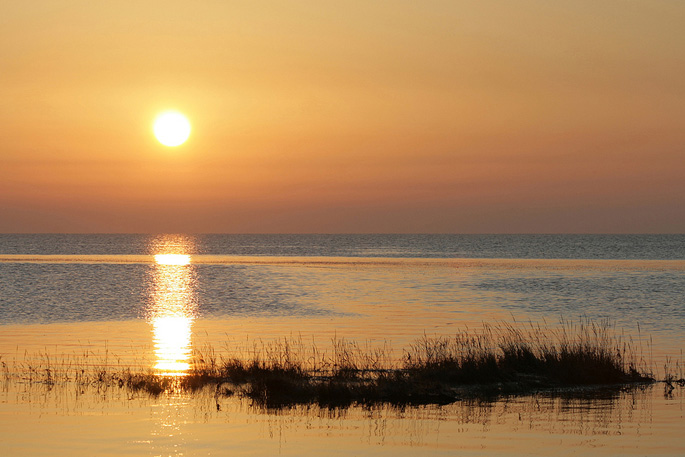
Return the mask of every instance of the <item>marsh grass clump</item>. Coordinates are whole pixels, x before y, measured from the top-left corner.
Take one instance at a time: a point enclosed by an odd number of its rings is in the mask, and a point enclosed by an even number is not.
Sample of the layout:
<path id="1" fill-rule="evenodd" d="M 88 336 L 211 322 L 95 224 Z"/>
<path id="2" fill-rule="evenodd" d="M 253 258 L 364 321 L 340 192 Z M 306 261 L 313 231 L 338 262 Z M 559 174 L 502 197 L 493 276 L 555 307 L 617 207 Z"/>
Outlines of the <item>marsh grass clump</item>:
<path id="1" fill-rule="evenodd" d="M 542 328 L 538 326 L 521 327 L 505 324 L 498 326 L 486 326 L 483 331 L 475 335 L 465 332 L 452 337 L 422 337 L 406 351 L 404 369 L 409 376 L 419 379 L 432 379 L 451 384 L 482 384 L 504 383 L 517 384 L 522 388 L 532 385 L 543 386 L 600 385 L 652 381 L 653 377 L 645 370 L 638 369 L 637 358 L 630 344 L 621 342 L 607 321 L 599 322 L 584 320 L 577 324 L 565 322 L 557 329 Z"/>
<path id="2" fill-rule="evenodd" d="M 333 338 L 329 350 L 321 350 L 315 343 L 307 344 L 300 338 L 284 338 L 268 342 L 256 341 L 244 349 L 218 356 L 212 346 L 207 345 L 194 350 L 190 371 L 177 376 L 114 366 L 110 363 L 75 358 L 56 362 L 46 356 L 24 362 L 20 370 L 11 370 L 5 360 L 0 360 L 0 369 L 7 380 L 17 371 L 29 382 L 39 382 L 48 386 L 67 381 L 81 386 L 118 387 L 153 395 L 177 391 L 194 391 L 214 385 L 217 398 L 222 395 L 236 395 L 249 399 L 258 406 L 272 408 L 301 404 L 315 404 L 326 407 L 344 407 L 354 404 L 371 405 L 381 403 L 400 405 L 450 403 L 461 398 L 488 398 L 493 396 L 531 393 L 541 389 L 573 388 L 592 385 L 621 388 L 627 384 L 649 383 L 655 380 L 635 344 L 623 341 L 608 321 L 581 320 L 577 323 L 565 321 L 559 327 L 551 328 L 538 325 L 501 324 L 494 326 L 485 325 L 477 331 L 465 331 L 449 337 L 424 335 L 403 351 L 399 358 L 386 343 L 382 346 L 361 345 L 343 338 Z M 682 362 L 677 362 L 666 369 L 667 373 L 679 372 L 680 376 L 666 373 L 667 386 L 682 383 Z"/>
<path id="3" fill-rule="evenodd" d="M 488 326 L 477 332 L 464 332 L 451 337 L 424 335 L 404 351 L 402 359 L 394 361 L 388 348 L 361 348 L 358 343 L 334 338 L 330 352 L 313 350 L 317 357 L 307 355 L 301 342 L 294 344 L 287 340 L 262 346 L 246 359 L 234 358 L 223 361 L 217 379 L 237 385 L 239 393 L 266 407 L 302 403 L 315 403 L 325 406 L 342 406 L 353 403 L 369 404 L 383 402 L 404 404 L 448 403 L 465 396 L 475 396 L 526 393 L 535 389 L 595 385 L 617 385 L 655 381 L 652 375 L 638 366 L 638 358 L 631 344 L 623 343 L 609 323 L 584 320 L 577 324 L 566 322 L 556 329 L 508 324 Z"/>
<path id="4" fill-rule="evenodd" d="M 165 392 L 172 391 L 177 387 L 178 380 L 173 377 L 165 376 L 160 376 L 152 372 L 142 373 L 132 373 L 128 371 L 118 376 L 114 376 L 117 385 L 121 388 L 125 387 L 134 392 L 144 392 L 154 396 L 160 395 Z"/>

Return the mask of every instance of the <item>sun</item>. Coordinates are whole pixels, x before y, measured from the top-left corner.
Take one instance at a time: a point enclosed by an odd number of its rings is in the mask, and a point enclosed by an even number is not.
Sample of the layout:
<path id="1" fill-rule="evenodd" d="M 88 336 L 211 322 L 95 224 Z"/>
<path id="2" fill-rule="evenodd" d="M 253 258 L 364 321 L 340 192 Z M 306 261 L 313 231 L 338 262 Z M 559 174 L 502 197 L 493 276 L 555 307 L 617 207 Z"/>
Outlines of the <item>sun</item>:
<path id="1" fill-rule="evenodd" d="M 165 111 L 156 117 L 153 128 L 155 136 L 159 142 L 168 147 L 175 147 L 184 143 L 189 137 L 191 129 L 190 123 L 186 117 L 181 113 L 176 111 Z"/>

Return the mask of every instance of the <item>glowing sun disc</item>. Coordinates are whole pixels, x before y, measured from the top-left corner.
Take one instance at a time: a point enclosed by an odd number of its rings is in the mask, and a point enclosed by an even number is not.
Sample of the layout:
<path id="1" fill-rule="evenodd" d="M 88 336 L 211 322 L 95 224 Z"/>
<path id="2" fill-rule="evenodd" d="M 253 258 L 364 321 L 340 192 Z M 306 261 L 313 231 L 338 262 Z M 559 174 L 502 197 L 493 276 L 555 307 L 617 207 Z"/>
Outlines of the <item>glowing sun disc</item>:
<path id="1" fill-rule="evenodd" d="M 168 147 L 174 147 L 183 144 L 188 138 L 190 134 L 191 128 L 189 121 L 183 114 L 175 111 L 167 111 L 159 115 L 155 120 L 153 128 L 155 136 L 159 142 Z"/>

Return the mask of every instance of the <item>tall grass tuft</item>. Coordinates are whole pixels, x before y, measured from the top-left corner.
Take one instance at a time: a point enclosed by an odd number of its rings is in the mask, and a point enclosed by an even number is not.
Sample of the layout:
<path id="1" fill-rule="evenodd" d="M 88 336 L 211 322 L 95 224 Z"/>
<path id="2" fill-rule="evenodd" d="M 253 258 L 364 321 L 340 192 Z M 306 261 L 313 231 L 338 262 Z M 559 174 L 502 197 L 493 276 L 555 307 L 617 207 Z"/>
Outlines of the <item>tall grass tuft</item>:
<path id="1" fill-rule="evenodd" d="M 623 343 L 608 321 L 596 322 L 582 319 L 578 324 L 566 321 L 557 329 L 542 328 L 538 325 L 523 327 L 506 324 L 495 326 L 485 326 L 483 331 L 476 334 L 464 333 L 451 337 L 423 337 L 411 346 L 405 355 L 404 368 L 410 376 L 459 384 L 478 384 L 512 382 L 557 385 L 611 384 L 648 381 L 654 379 L 649 373 L 639 370 L 632 345 Z"/>

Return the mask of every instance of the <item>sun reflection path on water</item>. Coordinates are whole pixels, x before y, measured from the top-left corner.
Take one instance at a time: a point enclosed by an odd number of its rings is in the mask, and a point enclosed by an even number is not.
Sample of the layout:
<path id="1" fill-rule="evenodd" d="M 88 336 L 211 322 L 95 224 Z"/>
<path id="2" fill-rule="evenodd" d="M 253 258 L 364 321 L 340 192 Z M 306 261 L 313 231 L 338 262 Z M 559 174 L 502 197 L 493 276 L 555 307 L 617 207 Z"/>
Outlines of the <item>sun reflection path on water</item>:
<path id="1" fill-rule="evenodd" d="M 156 254 L 154 267 L 149 318 L 152 325 L 156 362 L 154 368 L 158 373 L 167 376 L 184 376 L 190 368 L 192 326 L 196 310 L 194 276 L 190 261 L 190 255 L 182 254 Z"/>
<path id="2" fill-rule="evenodd" d="M 157 265 L 190 265 L 190 255 L 180 254 L 157 254 L 153 256 Z"/>

